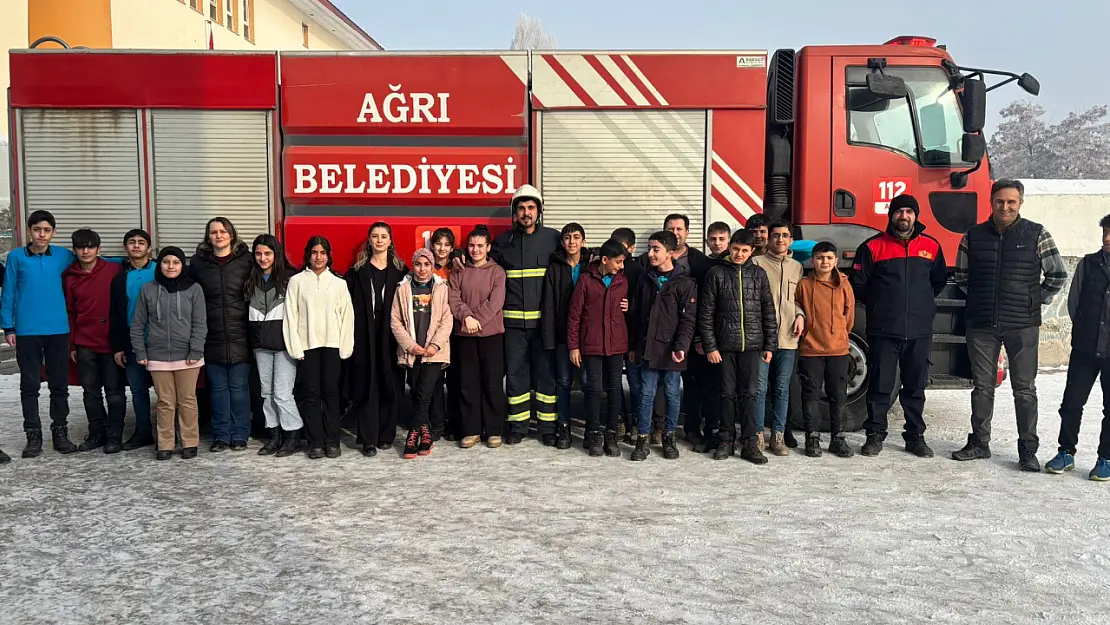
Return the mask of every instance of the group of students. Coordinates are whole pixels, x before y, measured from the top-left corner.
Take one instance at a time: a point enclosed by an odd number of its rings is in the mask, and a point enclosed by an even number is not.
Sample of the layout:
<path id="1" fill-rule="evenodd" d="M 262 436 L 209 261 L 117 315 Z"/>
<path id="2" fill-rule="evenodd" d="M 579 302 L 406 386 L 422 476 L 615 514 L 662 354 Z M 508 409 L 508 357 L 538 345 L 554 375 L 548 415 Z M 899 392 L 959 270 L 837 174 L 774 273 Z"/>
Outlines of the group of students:
<path id="1" fill-rule="evenodd" d="M 210 393 L 214 452 L 245 450 L 250 432 L 249 371 L 257 369 L 269 439 L 258 453 L 283 457 L 301 453 L 302 428 L 310 459 L 340 456 L 340 420 L 346 410 L 358 416 L 358 444 L 367 457 L 395 444 L 398 405 L 407 381 L 413 414 L 403 450 L 405 459 L 428 455 L 443 437 L 466 448 L 520 443 L 534 417 L 544 446 L 570 448 L 571 387 L 580 372 L 585 392 L 585 447 L 591 456 L 621 456 L 620 437 L 634 445 L 631 460 L 646 460 L 652 444 L 661 445 L 664 459 L 679 458 L 676 431 L 683 411 L 686 437 L 698 450 L 722 461 L 736 453 L 756 465 L 789 453 L 788 409 L 794 372 L 801 380 L 806 456 L 822 455 L 817 423 L 822 398 L 828 400 L 831 428 L 828 452 L 844 458 L 855 454 L 844 438 L 843 425 L 856 301 L 852 282 L 837 269 L 839 252 L 830 241 L 813 246 L 810 273 L 791 257 L 792 225 L 755 216 L 736 233 L 720 221 L 708 227 L 705 254 L 687 244 L 689 219 L 671 214 L 637 257 L 635 232 L 619 227 L 601 246 L 589 247 L 583 226 L 570 222 L 559 232 L 542 226 L 542 196 L 527 184 L 513 195 L 513 227 L 495 239 L 485 227 L 474 228 L 460 246 L 449 228 L 438 229 L 407 264 L 395 253 L 390 225 L 375 222 L 347 275 L 334 273 L 329 239 L 316 235 L 306 243 L 301 271 L 290 267 L 281 244 L 272 234 L 259 235 L 249 249 L 226 218 L 211 218 L 194 255 L 167 246 L 152 262 L 150 235 L 136 228 L 125 235 L 123 263 L 103 259 L 99 235 L 85 228 L 72 233 L 73 252 L 52 244 L 54 216 L 40 210 L 28 217 L 29 244 L 9 255 L 0 321 L 17 352 L 28 458 L 43 451 L 37 401 L 44 361 L 49 386 L 52 443 L 61 454 L 103 448 L 106 454 L 156 444 L 156 459 L 170 459 L 179 439 L 182 459 L 196 457 L 199 440 L 196 388 L 202 366 Z M 66 374 L 70 358 L 77 365 L 90 432 L 79 446 L 68 440 Z M 865 456 L 878 454 L 885 431 L 885 408 L 880 420 L 871 414 Z M 122 441 L 126 385 L 130 387 L 137 416 L 134 434 Z M 917 427 L 907 415 L 907 451 L 932 456 Z M 927 281 L 936 282 L 945 268 L 938 248 L 937 257 L 928 256 Z M 911 205 L 907 200 L 891 210 L 891 237 Z M 152 381 L 157 397 L 156 435 L 152 432 L 148 389 Z M 628 376 L 631 403 L 625 406 L 622 373 Z M 770 439 L 764 438 L 764 412 L 769 412 Z M 1107 247 L 1110 251 L 1110 223 L 1102 223 Z M 1106 356 L 1099 357 L 1106 388 Z M 866 241 L 857 256 L 870 258 Z M 655 407 L 660 386 L 664 409 Z M 881 419 L 882 436 L 871 431 Z"/>

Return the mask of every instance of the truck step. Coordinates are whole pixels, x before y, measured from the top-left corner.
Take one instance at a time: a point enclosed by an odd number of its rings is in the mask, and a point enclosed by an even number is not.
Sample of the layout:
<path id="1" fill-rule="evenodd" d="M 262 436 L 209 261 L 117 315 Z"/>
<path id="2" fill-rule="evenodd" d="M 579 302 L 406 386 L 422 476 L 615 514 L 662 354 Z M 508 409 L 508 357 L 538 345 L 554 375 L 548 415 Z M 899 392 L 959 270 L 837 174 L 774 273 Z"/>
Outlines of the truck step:
<path id="1" fill-rule="evenodd" d="M 933 335 L 932 343 L 958 344 L 966 344 L 966 337 L 952 334 L 939 333 Z"/>
<path id="2" fill-rule="evenodd" d="M 933 374 L 929 379 L 928 388 L 937 390 L 954 389 L 970 389 L 973 385 L 970 379 L 948 374 Z"/>

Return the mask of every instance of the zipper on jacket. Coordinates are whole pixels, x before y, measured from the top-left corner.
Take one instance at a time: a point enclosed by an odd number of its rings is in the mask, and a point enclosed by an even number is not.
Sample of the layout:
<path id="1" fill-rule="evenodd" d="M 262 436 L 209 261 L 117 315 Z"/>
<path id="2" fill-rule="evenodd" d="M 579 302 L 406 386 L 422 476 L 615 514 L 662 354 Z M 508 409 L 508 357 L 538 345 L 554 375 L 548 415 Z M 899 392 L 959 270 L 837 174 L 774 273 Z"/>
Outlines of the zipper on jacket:
<path id="1" fill-rule="evenodd" d="M 904 274 L 903 278 L 904 294 L 904 305 L 905 313 L 903 321 L 904 325 L 903 339 L 908 341 L 909 319 L 909 297 L 910 293 L 909 286 L 909 280 L 910 272 L 908 246 L 911 239 L 903 240 L 904 254 L 904 264 L 903 268 Z"/>
<path id="2" fill-rule="evenodd" d="M 224 335 L 225 350 L 226 360 L 224 364 L 229 366 L 232 364 L 231 353 L 231 346 L 229 338 L 227 319 L 229 315 L 229 302 L 227 296 L 225 281 L 225 269 L 235 259 L 229 259 L 227 264 L 221 265 L 216 261 L 216 265 L 220 272 L 221 292 L 221 300 L 223 305 L 222 324 Z"/>
<path id="3" fill-rule="evenodd" d="M 609 323 L 608 316 L 608 307 L 609 287 L 604 284 L 604 276 L 600 277 L 606 294 L 603 297 L 603 312 L 602 335 L 602 343 L 603 355 L 608 355 L 609 350 L 609 346 L 606 340 L 606 329 Z"/>
<path id="4" fill-rule="evenodd" d="M 992 316 L 992 327 L 998 327 L 999 323 L 999 308 L 1002 260 L 1004 240 L 1004 233 L 1000 233 L 998 243 L 996 257 L 995 277 L 994 280 L 995 288 Z"/>
<path id="5" fill-rule="evenodd" d="M 741 335 L 741 352 L 746 351 L 746 338 L 745 315 L 745 311 L 743 297 L 743 279 L 742 264 L 738 270 L 738 282 L 739 286 L 738 291 L 740 307 Z"/>

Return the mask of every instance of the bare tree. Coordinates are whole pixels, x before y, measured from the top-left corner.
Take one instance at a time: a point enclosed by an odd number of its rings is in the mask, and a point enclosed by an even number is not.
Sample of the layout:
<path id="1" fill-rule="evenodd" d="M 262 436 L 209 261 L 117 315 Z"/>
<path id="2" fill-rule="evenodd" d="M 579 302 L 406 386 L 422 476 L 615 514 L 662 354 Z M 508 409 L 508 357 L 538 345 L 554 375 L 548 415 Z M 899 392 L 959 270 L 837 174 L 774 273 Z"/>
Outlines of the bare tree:
<path id="1" fill-rule="evenodd" d="M 1067 118 L 1055 124 L 1046 123 L 1044 108 L 1027 99 L 1014 102 L 1000 111 L 1002 119 L 989 143 L 990 155 L 996 176 L 1054 179 L 1110 179 L 1110 121 L 1106 121 L 1108 110 L 1106 106 L 1098 106 L 1069 114 Z"/>
<path id="2" fill-rule="evenodd" d="M 510 45 L 510 49 L 514 50 L 553 49 L 557 47 L 557 43 L 555 37 L 546 33 L 540 19 L 521 12 L 516 19 L 513 36 Z"/>

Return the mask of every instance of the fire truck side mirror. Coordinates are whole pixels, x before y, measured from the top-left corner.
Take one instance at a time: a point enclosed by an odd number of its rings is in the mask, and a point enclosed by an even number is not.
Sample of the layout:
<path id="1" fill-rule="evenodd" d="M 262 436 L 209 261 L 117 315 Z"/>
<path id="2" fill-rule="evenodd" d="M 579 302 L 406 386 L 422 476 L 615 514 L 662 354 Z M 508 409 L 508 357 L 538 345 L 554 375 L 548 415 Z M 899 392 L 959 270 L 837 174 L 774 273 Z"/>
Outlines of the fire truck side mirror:
<path id="1" fill-rule="evenodd" d="M 960 101 L 963 117 L 963 130 L 968 133 L 978 133 L 985 127 L 986 111 L 986 97 L 987 89 L 984 81 L 978 79 L 968 78 L 963 81 L 963 88 L 960 94 Z"/>
<path id="2" fill-rule="evenodd" d="M 966 163 L 979 163 L 984 158 L 986 151 L 986 140 L 982 134 L 965 133 L 962 138 L 961 155 L 961 160 Z"/>
<path id="3" fill-rule="evenodd" d="M 866 78 L 866 86 L 869 93 L 879 98 L 887 100 L 895 100 L 907 97 L 908 91 L 904 80 L 900 77 L 873 72 L 868 74 Z"/>
<path id="4" fill-rule="evenodd" d="M 1018 80 L 1018 86 L 1031 95 L 1035 96 L 1039 96 L 1040 86 L 1039 81 L 1034 77 L 1027 73 L 1023 73 Z"/>

